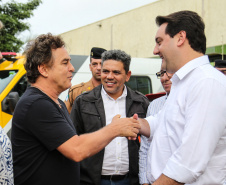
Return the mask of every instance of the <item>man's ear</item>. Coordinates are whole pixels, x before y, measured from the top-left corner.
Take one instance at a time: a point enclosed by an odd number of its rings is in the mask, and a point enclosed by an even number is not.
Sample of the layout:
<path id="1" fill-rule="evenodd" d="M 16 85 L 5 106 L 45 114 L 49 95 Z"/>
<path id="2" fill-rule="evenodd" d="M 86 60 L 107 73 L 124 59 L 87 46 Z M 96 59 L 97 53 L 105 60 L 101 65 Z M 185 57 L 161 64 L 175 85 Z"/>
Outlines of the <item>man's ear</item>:
<path id="1" fill-rule="evenodd" d="M 128 71 L 127 75 L 126 73 L 126 82 L 128 82 L 131 76 L 131 71 Z"/>
<path id="2" fill-rule="evenodd" d="M 89 68 L 91 72 L 91 63 L 90 61 Z"/>
<path id="3" fill-rule="evenodd" d="M 181 30 L 178 34 L 178 39 L 177 46 L 179 46 L 183 45 L 187 37 L 186 36 L 186 32 L 182 30 L 182 32 Z"/>
<path id="4" fill-rule="evenodd" d="M 41 75 L 46 78 L 47 76 L 48 78 L 48 69 L 46 65 L 44 64 L 42 64 L 38 66 L 38 70 Z"/>

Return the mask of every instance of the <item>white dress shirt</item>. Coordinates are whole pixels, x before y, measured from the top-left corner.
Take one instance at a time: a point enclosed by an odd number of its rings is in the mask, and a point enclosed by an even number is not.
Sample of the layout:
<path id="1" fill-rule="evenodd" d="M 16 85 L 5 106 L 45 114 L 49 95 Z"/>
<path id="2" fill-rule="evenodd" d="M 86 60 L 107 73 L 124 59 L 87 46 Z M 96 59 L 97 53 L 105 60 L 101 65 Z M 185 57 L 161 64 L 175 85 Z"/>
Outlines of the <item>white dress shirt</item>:
<path id="1" fill-rule="evenodd" d="M 148 161 L 149 165 L 147 174 L 149 181 L 154 182 L 162 173 L 165 175 L 179 182 L 195 185 L 226 185 L 226 77 L 220 72 L 213 68 L 210 64 L 207 56 L 202 56 L 191 61 L 178 70 L 171 79 L 172 81 L 171 91 L 164 106 L 157 119 L 153 117 L 146 118 L 149 122 L 153 138 L 149 152 Z"/>
<path id="2" fill-rule="evenodd" d="M 147 177 L 146 170 L 147 172 L 147 165 L 148 165 L 147 161 L 147 157 L 148 151 L 150 147 L 150 141 L 148 141 L 148 138 L 142 135 L 141 136 L 141 140 L 139 154 L 139 180 L 140 184 L 149 183 Z M 151 116 L 153 116 L 157 114 L 162 108 L 166 100 L 167 96 L 168 95 L 166 95 L 152 101 L 149 106 L 147 112 L 146 117 Z"/>
<path id="3" fill-rule="evenodd" d="M 128 146 L 128 142 L 127 138 L 123 137 L 117 137 L 111 141 L 105 148 L 104 158 L 103 162 L 102 171 L 102 175 L 124 175 L 128 173 L 129 171 L 129 161 Z M 122 119 L 126 117 L 126 102 L 127 90 L 126 86 L 124 86 L 124 90 L 121 96 L 115 100 L 109 96 L 106 92 L 102 86 L 101 94 L 103 101 L 105 113 L 106 121 L 106 125 L 110 124 L 112 120 L 112 119 L 115 115 L 120 114 Z"/>

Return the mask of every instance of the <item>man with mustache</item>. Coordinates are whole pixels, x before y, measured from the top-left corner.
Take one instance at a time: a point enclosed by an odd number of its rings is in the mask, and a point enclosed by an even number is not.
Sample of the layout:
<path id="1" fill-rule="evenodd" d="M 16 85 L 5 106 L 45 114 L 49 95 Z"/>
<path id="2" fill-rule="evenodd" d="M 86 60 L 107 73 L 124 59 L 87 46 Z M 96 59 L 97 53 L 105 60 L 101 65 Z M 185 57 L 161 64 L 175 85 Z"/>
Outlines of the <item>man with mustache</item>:
<path id="1" fill-rule="evenodd" d="M 101 82 L 102 84 L 91 91 L 80 95 L 75 101 L 71 113 L 71 117 L 78 133 L 81 134 L 92 132 L 108 125 L 116 114 L 120 114 L 122 118 L 125 117 L 131 117 L 135 113 L 144 118 L 149 104 L 148 99 L 142 94 L 129 88 L 124 83 L 130 80 L 131 72 L 129 69 L 131 57 L 123 51 L 119 50 L 109 50 L 102 54 Z M 138 170 L 138 159 L 139 143 L 138 139 L 129 141 L 125 138 L 117 137 L 102 150 L 95 155 L 84 160 L 80 163 L 81 167 L 81 179 L 80 184 L 83 185 L 87 184 L 98 185 L 110 185 L 111 183 L 121 185 L 139 185 Z"/>

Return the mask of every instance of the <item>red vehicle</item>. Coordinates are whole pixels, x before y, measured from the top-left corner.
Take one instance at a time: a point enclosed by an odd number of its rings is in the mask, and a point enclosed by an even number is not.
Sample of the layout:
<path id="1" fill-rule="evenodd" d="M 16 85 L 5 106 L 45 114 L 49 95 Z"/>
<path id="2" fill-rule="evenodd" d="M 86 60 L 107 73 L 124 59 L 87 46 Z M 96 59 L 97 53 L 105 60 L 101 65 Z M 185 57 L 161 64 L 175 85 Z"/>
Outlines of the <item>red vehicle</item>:
<path id="1" fill-rule="evenodd" d="M 150 94 L 146 94 L 146 96 L 149 100 L 150 102 L 157 98 L 161 97 L 162 96 L 166 95 L 166 92 L 158 92 L 160 93 Z"/>

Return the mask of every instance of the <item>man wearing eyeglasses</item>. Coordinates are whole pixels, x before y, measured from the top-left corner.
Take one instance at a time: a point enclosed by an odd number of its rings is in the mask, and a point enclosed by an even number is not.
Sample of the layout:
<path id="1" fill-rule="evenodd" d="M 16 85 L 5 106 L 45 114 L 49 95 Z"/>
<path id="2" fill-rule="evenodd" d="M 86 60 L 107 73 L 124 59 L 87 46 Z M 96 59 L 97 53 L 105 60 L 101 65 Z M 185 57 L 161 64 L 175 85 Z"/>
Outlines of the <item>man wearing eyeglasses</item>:
<path id="1" fill-rule="evenodd" d="M 168 95 L 169 95 L 172 83 L 170 80 L 173 75 L 174 74 L 166 72 L 166 64 L 163 58 L 160 71 L 156 73 L 156 77 L 159 79 L 160 79 L 162 85 L 166 93 L 166 95 L 156 99 L 151 102 L 148 108 L 146 117 L 156 115 L 162 108 L 166 100 Z M 147 185 L 151 183 L 152 182 L 149 182 L 146 174 L 147 170 L 147 166 L 151 165 L 149 164 L 147 159 L 148 151 L 150 147 L 151 141 L 148 140 L 148 138 L 142 135 L 141 138 L 141 143 L 139 153 L 139 180 L 140 184 L 145 185 Z"/>
<path id="2" fill-rule="evenodd" d="M 214 67 L 225 75 L 226 75 L 226 60 L 217 59 L 215 62 L 215 66 Z"/>

